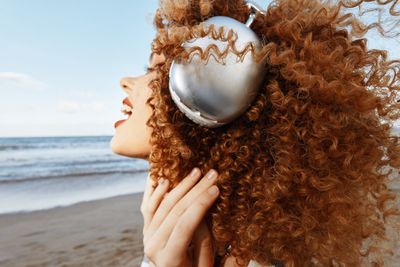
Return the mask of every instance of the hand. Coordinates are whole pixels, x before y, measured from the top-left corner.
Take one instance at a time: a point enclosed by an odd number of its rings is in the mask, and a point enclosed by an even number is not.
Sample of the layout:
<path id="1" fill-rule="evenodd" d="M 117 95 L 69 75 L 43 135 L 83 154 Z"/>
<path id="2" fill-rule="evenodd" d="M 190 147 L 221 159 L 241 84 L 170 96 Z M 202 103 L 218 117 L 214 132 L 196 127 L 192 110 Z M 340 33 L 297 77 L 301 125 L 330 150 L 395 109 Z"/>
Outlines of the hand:
<path id="1" fill-rule="evenodd" d="M 144 249 L 145 254 L 155 266 L 160 267 L 166 266 L 171 267 L 213 266 L 214 262 L 214 255 L 212 247 L 211 236 L 203 219 L 207 211 L 212 205 L 216 199 L 219 192 L 217 186 L 213 185 L 218 175 L 215 170 L 210 170 L 205 177 L 198 182 L 201 175 L 199 168 L 194 168 L 191 173 L 187 176 L 173 189 L 167 193 L 169 186 L 169 181 L 161 178 L 157 187 L 153 188 L 152 183 L 152 179 L 148 176 L 142 203 L 140 209 L 144 219 L 143 237 Z M 193 242 L 193 251 L 189 250 L 189 244 Z M 214 194 L 209 193 L 210 188 L 216 190 Z"/>

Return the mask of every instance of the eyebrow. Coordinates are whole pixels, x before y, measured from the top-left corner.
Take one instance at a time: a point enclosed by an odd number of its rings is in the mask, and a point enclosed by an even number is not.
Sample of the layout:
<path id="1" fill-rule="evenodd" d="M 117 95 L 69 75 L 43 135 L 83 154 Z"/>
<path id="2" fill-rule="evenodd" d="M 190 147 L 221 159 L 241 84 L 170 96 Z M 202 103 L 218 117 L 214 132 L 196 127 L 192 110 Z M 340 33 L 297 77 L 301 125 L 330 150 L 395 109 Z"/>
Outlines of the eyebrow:
<path id="1" fill-rule="evenodd" d="M 149 66 L 152 61 L 154 57 L 154 53 L 153 51 L 150 55 L 148 62 L 149 64 Z"/>

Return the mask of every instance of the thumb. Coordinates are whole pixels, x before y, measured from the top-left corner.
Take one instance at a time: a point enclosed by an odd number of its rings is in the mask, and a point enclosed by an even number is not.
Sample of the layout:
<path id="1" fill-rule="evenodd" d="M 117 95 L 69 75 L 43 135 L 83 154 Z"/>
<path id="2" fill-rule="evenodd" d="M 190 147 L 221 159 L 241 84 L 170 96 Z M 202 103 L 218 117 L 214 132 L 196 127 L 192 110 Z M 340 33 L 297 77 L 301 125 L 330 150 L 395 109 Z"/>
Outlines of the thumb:
<path id="1" fill-rule="evenodd" d="M 204 219 L 203 219 L 198 227 L 195 232 L 193 238 L 193 266 L 198 267 L 214 267 L 214 253 L 211 235 L 207 225 Z"/>

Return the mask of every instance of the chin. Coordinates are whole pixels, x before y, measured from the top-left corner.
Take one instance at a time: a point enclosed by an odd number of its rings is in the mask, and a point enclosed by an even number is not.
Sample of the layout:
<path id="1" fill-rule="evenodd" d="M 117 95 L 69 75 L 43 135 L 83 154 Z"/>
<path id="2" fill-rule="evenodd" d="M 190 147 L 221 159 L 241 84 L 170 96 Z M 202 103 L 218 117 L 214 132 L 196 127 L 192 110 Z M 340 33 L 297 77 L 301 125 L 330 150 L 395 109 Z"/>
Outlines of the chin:
<path id="1" fill-rule="evenodd" d="M 110 147 L 113 152 L 118 155 L 133 158 L 138 158 L 146 160 L 149 160 L 149 153 L 148 153 L 141 151 L 137 151 L 133 150 L 131 146 L 125 142 L 121 142 L 121 140 L 119 140 L 118 136 L 114 135 L 111 140 L 110 143 Z"/>
<path id="2" fill-rule="evenodd" d="M 123 156 L 127 156 L 126 146 L 125 146 L 120 142 L 118 142 L 118 138 L 115 136 L 113 136 L 110 142 L 110 147 L 113 153 Z"/>

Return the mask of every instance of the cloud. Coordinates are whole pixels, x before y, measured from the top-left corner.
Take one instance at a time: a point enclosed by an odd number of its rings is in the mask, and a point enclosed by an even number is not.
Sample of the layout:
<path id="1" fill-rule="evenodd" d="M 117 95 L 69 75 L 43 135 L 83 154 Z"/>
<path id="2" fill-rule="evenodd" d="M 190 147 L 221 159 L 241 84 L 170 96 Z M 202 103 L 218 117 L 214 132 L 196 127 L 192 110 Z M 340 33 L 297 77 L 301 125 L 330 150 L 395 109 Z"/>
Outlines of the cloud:
<path id="1" fill-rule="evenodd" d="M 57 108 L 60 112 L 69 113 L 73 113 L 82 111 L 82 107 L 80 103 L 79 102 L 64 100 L 63 100 L 59 102 Z"/>
<path id="2" fill-rule="evenodd" d="M 86 112 L 86 111 L 99 113 L 105 111 L 105 105 L 103 102 L 97 101 L 88 102 L 86 101 L 63 100 L 62 100 L 58 102 L 57 109 L 57 110 L 64 113 L 69 113 Z"/>
<path id="3" fill-rule="evenodd" d="M 11 89 L 13 88 L 31 90 L 42 90 L 48 87 L 45 83 L 35 79 L 29 75 L 21 73 L 11 72 L 0 72 L 0 90 L 3 89 Z"/>
<path id="4" fill-rule="evenodd" d="M 96 112 L 101 112 L 105 111 L 105 104 L 102 102 L 95 102 L 91 103 L 91 109 Z"/>

